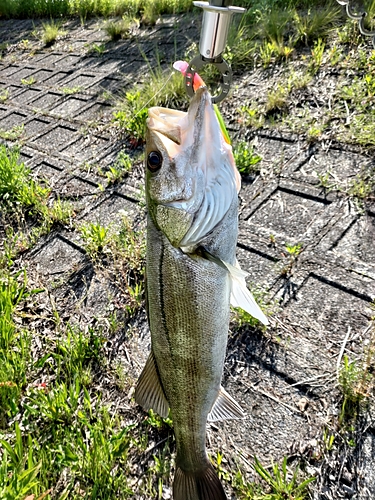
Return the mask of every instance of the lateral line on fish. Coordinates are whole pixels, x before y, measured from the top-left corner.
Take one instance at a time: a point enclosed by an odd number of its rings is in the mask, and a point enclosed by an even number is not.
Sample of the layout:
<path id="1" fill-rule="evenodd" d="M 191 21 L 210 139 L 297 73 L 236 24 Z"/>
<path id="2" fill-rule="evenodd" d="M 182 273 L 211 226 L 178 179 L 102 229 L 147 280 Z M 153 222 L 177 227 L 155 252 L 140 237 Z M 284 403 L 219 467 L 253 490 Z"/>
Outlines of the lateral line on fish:
<path id="1" fill-rule="evenodd" d="M 163 251 L 161 251 L 160 255 L 159 268 L 158 272 L 159 272 L 160 294 L 161 316 L 163 324 L 165 331 L 167 341 L 170 352 L 172 351 L 170 335 L 168 330 L 167 321 L 165 315 L 164 291 L 163 266 L 164 256 L 164 249 L 162 249 Z M 164 246 L 164 242 L 162 245 Z"/>

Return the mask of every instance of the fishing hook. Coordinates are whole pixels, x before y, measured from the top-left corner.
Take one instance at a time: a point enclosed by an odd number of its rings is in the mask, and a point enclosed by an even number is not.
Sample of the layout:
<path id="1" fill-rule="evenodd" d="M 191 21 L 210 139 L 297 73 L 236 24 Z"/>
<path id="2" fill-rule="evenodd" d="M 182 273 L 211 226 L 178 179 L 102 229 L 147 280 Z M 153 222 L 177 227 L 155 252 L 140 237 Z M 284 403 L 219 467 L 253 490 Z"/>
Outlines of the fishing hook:
<path id="1" fill-rule="evenodd" d="M 194 94 L 194 90 L 193 83 L 196 70 L 202 69 L 206 65 L 211 64 L 215 66 L 222 76 L 221 89 L 221 93 L 212 97 L 212 102 L 217 103 L 223 100 L 228 94 L 232 80 L 232 72 L 228 63 L 223 59 L 222 55 L 225 49 L 232 15 L 236 13 L 244 13 L 246 9 L 239 7 L 225 5 L 229 0 L 211 0 L 211 3 L 204 1 L 193 1 L 194 5 L 203 9 L 203 18 L 199 49 L 200 55 L 196 56 L 190 63 L 185 75 L 185 86 L 187 93 L 191 98 Z"/>

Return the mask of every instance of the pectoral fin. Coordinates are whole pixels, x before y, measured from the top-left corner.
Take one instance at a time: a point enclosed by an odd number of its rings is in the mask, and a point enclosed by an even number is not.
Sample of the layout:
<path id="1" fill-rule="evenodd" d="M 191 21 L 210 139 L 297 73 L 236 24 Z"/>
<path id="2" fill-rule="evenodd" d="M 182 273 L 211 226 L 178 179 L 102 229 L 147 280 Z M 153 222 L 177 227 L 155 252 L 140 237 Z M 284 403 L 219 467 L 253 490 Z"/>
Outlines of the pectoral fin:
<path id="1" fill-rule="evenodd" d="M 207 421 L 211 422 L 219 420 L 238 419 L 242 419 L 246 417 L 243 411 L 236 401 L 227 393 L 223 387 L 221 387 L 217 398 L 207 418 Z"/>
<path id="2" fill-rule="evenodd" d="M 168 417 L 169 405 L 166 398 L 161 384 L 156 362 L 153 352 L 151 351 L 144 368 L 139 378 L 135 391 L 135 401 L 147 411 L 151 409 L 164 418 Z"/>
<path id="3" fill-rule="evenodd" d="M 239 307 L 246 311 L 265 325 L 269 324 L 268 320 L 256 302 L 250 291 L 247 289 L 245 278 L 246 274 L 239 267 L 235 267 L 227 263 L 224 263 L 230 272 L 231 280 L 231 305 L 234 307 Z"/>
<path id="4" fill-rule="evenodd" d="M 231 283 L 231 305 L 234 307 L 239 307 L 246 311 L 265 325 L 269 324 L 268 320 L 256 302 L 250 291 L 247 289 L 245 278 L 248 274 L 241 270 L 237 261 L 236 262 L 236 267 L 214 256 L 202 247 L 200 247 L 196 250 L 207 259 L 228 270 L 230 275 Z"/>

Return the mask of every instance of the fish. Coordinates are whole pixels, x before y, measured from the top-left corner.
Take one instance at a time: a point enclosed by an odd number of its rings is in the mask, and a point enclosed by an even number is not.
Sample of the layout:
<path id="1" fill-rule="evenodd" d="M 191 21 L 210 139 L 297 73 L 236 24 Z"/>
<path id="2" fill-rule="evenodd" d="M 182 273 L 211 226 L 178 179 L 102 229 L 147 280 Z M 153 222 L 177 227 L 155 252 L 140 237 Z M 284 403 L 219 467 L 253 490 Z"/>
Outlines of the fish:
<path id="1" fill-rule="evenodd" d="M 230 316 L 230 304 L 244 309 L 266 325 L 268 320 L 246 287 L 245 276 L 236 259 L 236 249 L 238 230 L 238 194 L 241 183 L 230 145 L 226 142 L 211 102 L 211 95 L 205 86 L 196 89 L 187 112 L 159 107 L 149 108 L 147 124 L 145 169 L 147 213 L 146 287 L 146 306 L 151 338 L 151 351 L 135 388 L 135 401 L 147 411 L 151 409 L 164 418 L 171 415 L 176 442 L 175 475 L 173 485 L 173 500 L 223 500 L 227 498 L 223 487 L 208 457 L 206 449 L 206 423 L 223 419 L 241 419 L 246 417 L 241 407 L 221 386 L 226 350 Z"/>

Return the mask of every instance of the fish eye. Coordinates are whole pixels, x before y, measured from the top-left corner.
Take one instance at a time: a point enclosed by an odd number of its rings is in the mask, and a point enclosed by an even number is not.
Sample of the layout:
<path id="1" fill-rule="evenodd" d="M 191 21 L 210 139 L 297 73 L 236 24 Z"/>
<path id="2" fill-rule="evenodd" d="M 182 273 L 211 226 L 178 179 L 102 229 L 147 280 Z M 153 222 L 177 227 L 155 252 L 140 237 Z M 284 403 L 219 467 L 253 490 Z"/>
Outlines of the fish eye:
<path id="1" fill-rule="evenodd" d="M 161 168 L 162 164 L 162 157 L 160 153 L 156 151 L 153 151 L 148 154 L 147 163 L 148 168 L 152 173 L 156 172 Z"/>

